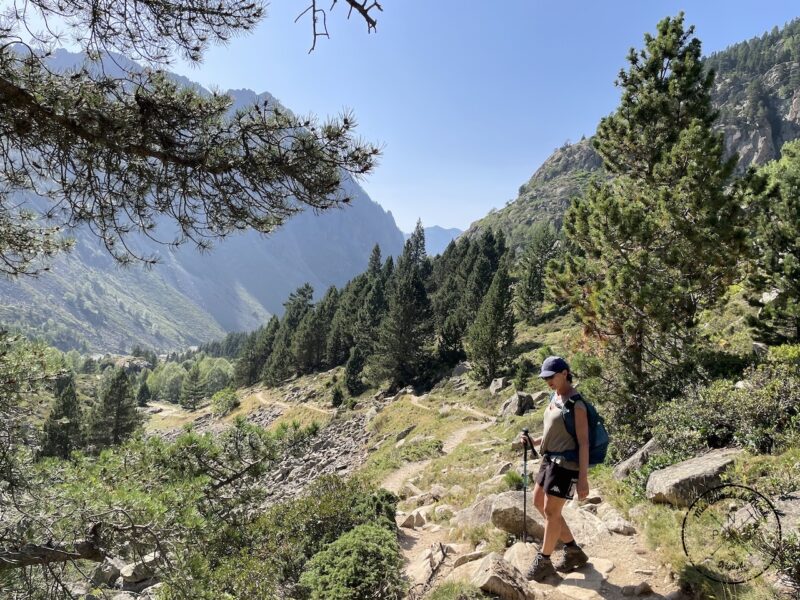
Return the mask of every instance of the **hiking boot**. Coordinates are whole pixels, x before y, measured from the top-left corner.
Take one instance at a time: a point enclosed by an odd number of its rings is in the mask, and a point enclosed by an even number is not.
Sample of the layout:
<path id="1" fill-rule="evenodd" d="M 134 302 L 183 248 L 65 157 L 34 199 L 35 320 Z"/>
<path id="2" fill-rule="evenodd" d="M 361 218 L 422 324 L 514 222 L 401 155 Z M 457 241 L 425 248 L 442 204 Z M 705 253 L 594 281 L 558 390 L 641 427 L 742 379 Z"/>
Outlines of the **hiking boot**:
<path id="1" fill-rule="evenodd" d="M 565 546 L 563 554 L 561 558 L 554 566 L 557 571 L 564 572 L 569 572 L 583 566 L 587 563 L 589 558 L 581 548 L 577 546 Z"/>
<path id="2" fill-rule="evenodd" d="M 526 573 L 526 578 L 529 580 L 533 580 L 539 582 L 551 575 L 557 575 L 550 558 L 544 558 L 541 554 L 537 554 Z"/>

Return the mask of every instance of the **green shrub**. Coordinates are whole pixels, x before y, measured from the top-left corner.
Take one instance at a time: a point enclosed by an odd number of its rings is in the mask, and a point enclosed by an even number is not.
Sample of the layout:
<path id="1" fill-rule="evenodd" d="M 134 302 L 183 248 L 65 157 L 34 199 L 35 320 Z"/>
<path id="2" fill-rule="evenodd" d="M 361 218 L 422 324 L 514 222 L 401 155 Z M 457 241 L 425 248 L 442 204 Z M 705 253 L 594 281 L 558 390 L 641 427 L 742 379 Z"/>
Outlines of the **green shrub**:
<path id="1" fill-rule="evenodd" d="M 234 390 L 230 388 L 224 388 L 213 395 L 211 399 L 212 412 L 217 416 L 223 416 L 231 412 L 240 405 L 240 401 Z"/>
<path id="2" fill-rule="evenodd" d="M 436 439 L 421 439 L 417 441 L 411 441 L 402 446 L 400 454 L 402 459 L 410 462 L 414 462 L 437 457 L 441 455 L 443 450 L 443 441 Z"/>
<path id="3" fill-rule="evenodd" d="M 513 385 L 517 391 L 524 391 L 528 384 L 529 383 L 534 366 L 530 359 L 523 357 L 517 363 L 513 380 Z"/>
<path id="4" fill-rule="evenodd" d="M 751 450 L 756 453 L 774 453 L 796 442 L 800 434 L 800 366 L 784 363 L 766 363 L 745 371 L 744 385 L 737 388 L 731 381 L 722 380 L 672 401 L 650 415 L 653 434 L 665 451 L 694 453 L 703 449 L 737 445 Z"/>
<path id="5" fill-rule="evenodd" d="M 258 555 L 277 570 L 281 581 L 297 581 L 306 562 L 324 547 L 358 525 L 369 524 L 377 525 L 389 531 L 394 531 L 397 497 L 383 489 L 375 489 L 357 478 L 346 481 L 334 476 L 324 476 L 315 481 L 306 495 L 298 499 L 274 506 L 258 521 L 252 532 Z"/>
<path id="6" fill-rule="evenodd" d="M 342 405 L 344 399 L 344 395 L 342 390 L 339 386 L 335 386 L 333 390 L 331 400 L 332 406 L 336 408 Z"/>
<path id="7" fill-rule="evenodd" d="M 772 362 L 786 363 L 789 364 L 800 365 L 800 344 L 790 345 L 786 344 L 780 346 L 770 347 L 768 353 L 768 360 Z"/>
<path id="8" fill-rule="evenodd" d="M 402 573 L 403 561 L 395 534 L 382 527 L 365 523 L 356 527 L 328 545 L 308 562 L 300 580 L 301 587 L 307 589 L 309 600 L 370 600 L 376 598 L 388 600 L 401 600 L 405 593 L 405 584 Z"/>
<path id="9" fill-rule="evenodd" d="M 511 490 L 519 490 L 523 489 L 523 478 L 518 472 L 514 470 L 510 470 L 505 473 L 503 479 L 505 485 Z"/>

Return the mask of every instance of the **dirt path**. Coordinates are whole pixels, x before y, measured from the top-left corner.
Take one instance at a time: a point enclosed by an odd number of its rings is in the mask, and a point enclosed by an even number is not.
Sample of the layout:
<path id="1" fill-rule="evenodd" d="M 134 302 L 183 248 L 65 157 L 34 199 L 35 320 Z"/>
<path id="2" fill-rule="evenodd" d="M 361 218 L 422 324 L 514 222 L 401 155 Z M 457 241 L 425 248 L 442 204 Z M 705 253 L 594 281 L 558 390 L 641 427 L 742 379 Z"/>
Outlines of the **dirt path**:
<path id="1" fill-rule="evenodd" d="M 398 492 L 406 482 L 422 471 L 431 463 L 431 458 L 426 460 L 408 463 L 385 478 L 381 485 L 385 489 L 394 493 Z M 445 439 L 442 450 L 445 455 L 453 451 L 459 444 L 463 442 L 470 433 L 488 428 L 493 423 L 487 422 L 468 425 L 458 429 Z"/>

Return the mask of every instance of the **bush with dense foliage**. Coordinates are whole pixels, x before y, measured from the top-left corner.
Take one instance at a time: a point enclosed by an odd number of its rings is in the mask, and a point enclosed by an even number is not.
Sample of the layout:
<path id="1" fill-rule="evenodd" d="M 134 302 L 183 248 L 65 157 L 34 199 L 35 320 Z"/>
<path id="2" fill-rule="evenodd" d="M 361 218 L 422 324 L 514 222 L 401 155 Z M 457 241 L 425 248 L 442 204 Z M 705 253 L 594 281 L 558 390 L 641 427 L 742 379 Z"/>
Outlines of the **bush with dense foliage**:
<path id="1" fill-rule="evenodd" d="M 235 391 L 231 388 L 225 388 L 213 394 L 211 401 L 213 413 L 218 416 L 223 416 L 228 414 L 240 405 L 239 399 Z"/>
<path id="2" fill-rule="evenodd" d="M 662 407 L 651 415 L 654 435 L 663 449 L 692 453 L 708 448 L 717 448 L 733 445 L 746 448 L 756 453 L 774 453 L 800 440 L 800 366 L 784 363 L 764 363 L 748 370 L 740 385 L 727 380 L 719 380 L 697 391 L 692 391 Z"/>
<path id="3" fill-rule="evenodd" d="M 301 586 L 307 588 L 309 600 L 369 600 L 375 598 L 386 600 L 399 600 L 404 597 L 406 585 L 402 576 L 402 558 L 396 536 L 393 532 L 372 523 L 358 526 L 327 546 L 310 560 L 300 579 Z"/>

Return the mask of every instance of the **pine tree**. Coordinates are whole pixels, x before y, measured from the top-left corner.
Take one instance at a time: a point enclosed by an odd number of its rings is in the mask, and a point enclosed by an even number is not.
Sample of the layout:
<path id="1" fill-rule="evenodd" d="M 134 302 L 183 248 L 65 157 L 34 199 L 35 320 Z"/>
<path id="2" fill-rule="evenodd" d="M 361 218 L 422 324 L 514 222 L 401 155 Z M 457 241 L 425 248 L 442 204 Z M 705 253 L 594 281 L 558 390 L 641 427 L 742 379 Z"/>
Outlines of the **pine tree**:
<path id="1" fill-rule="evenodd" d="M 376 243 L 371 252 L 368 264 L 367 273 L 368 276 L 371 280 L 380 275 L 382 267 L 382 262 L 380 246 Z"/>
<path id="2" fill-rule="evenodd" d="M 297 371 L 297 367 L 292 349 L 292 341 L 300 323 L 312 306 L 313 288 L 307 283 L 291 293 L 288 301 L 284 303 L 285 311 L 276 335 L 272 351 L 263 371 L 264 381 L 269 385 L 276 386 Z"/>
<path id="3" fill-rule="evenodd" d="M 354 346 L 351 350 L 350 356 L 345 366 L 344 384 L 351 396 L 356 396 L 364 390 L 364 385 L 362 379 L 362 373 L 366 362 L 366 358 L 364 353 L 359 346 Z"/>
<path id="4" fill-rule="evenodd" d="M 752 239 L 752 253 L 755 267 L 748 279 L 748 286 L 753 304 L 760 307 L 758 317 L 750 321 L 759 340 L 772 344 L 800 343 L 800 141 L 792 141 L 783 146 L 781 159 L 773 162 L 762 168 L 755 179 L 756 197 L 752 207 L 756 217 L 756 234 Z"/>
<path id="5" fill-rule="evenodd" d="M 292 352 L 297 370 L 301 373 L 310 373 L 320 368 L 324 362 L 326 349 L 326 332 L 322 326 L 321 313 L 315 308 L 311 308 L 300 322 L 292 340 Z"/>
<path id="6" fill-rule="evenodd" d="M 723 137 L 712 129 L 716 116 L 709 100 L 714 74 L 703 70 L 700 41 L 693 37 L 693 29 L 683 30 L 683 14 L 660 21 L 656 38 L 647 33 L 643 51 L 630 50 L 628 70 L 620 73 L 618 83 L 623 92 L 618 111 L 602 120 L 593 143 L 612 179 L 592 183 L 584 197 L 574 200 L 563 223 L 572 250 L 549 278 L 554 296 L 571 304 L 588 333 L 603 340 L 609 357 L 619 363 L 620 384 L 631 394 L 641 394 L 644 386 L 671 364 L 690 353 L 699 311 L 715 302 L 733 278 L 742 238 L 737 226 L 739 211 L 737 201 L 727 187 L 737 157 L 724 160 Z M 649 410 L 642 402 L 628 413 L 637 420 L 636 410 Z"/>
<path id="7" fill-rule="evenodd" d="M 136 403 L 130 388 L 130 383 L 127 375 L 123 369 L 117 368 L 102 388 L 99 401 L 92 412 L 89 423 L 89 441 L 98 450 L 108 446 L 120 444 L 136 431 L 140 425 L 142 420 L 137 410 Z"/>
<path id="8" fill-rule="evenodd" d="M 200 401 L 204 398 L 206 393 L 201 381 L 201 375 L 198 363 L 195 363 L 190 369 L 187 374 L 183 379 L 181 387 L 180 398 L 180 405 L 190 410 L 195 410 Z"/>
<path id="9" fill-rule="evenodd" d="M 354 335 L 354 342 L 364 356 L 370 356 L 374 351 L 380 324 L 388 309 L 388 305 L 385 293 L 385 283 L 382 277 L 378 276 L 373 281 L 368 293 L 358 311 Z"/>
<path id="10" fill-rule="evenodd" d="M 511 283 L 506 264 L 502 262 L 493 279 L 487 294 L 479 309 L 476 319 L 467 332 L 466 342 L 467 356 L 473 367 L 473 373 L 482 383 L 487 384 L 507 365 L 513 345 L 514 337 L 514 319 L 512 305 Z"/>
<path id="11" fill-rule="evenodd" d="M 540 308 L 545 299 L 546 283 L 546 268 L 550 260 L 555 259 L 559 252 L 557 233 L 551 224 L 540 223 L 533 229 L 530 241 L 520 262 L 520 272 L 519 281 L 515 289 L 515 301 L 518 313 L 528 324 L 535 324 L 540 315 Z"/>
<path id="12" fill-rule="evenodd" d="M 279 317 L 273 316 L 266 326 L 260 328 L 247 338 L 238 356 L 234 370 L 234 383 L 240 387 L 252 385 L 258 381 L 271 353 L 280 323 Z"/>
<path id="13" fill-rule="evenodd" d="M 40 452 L 41 456 L 52 456 L 67 459 L 73 450 L 81 448 L 83 444 L 82 429 L 82 411 L 76 394 L 73 376 L 63 378 L 63 385 L 57 386 L 58 390 L 49 414 L 43 426 L 42 447 Z"/>
<path id="14" fill-rule="evenodd" d="M 430 361 L 430 350 L 433 334 L 433 321 L 431 309 L 422 274 L 427 269 L 424 251 L 424 234 L 419 222 L 414 234 L 407 241 L 390 288 L 387 313 L 380 326 L 374 362 L 378 374 L 390 379 L 392 385 L 397 387 L 416 382 L 423 376 Z"/>
<path id="15" fill-rule="evenodd" d="M 146 381 L 142 381 L 138 389 L 136 397 L 137 405 L 141 407 L 146 406 L 148 401 L 151 399 L 151 393 Z"/>

